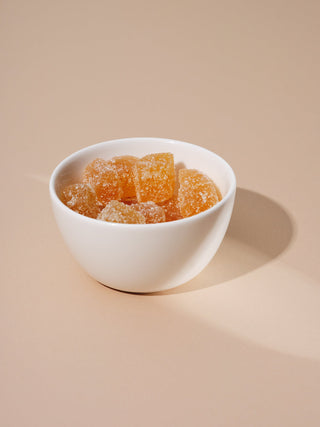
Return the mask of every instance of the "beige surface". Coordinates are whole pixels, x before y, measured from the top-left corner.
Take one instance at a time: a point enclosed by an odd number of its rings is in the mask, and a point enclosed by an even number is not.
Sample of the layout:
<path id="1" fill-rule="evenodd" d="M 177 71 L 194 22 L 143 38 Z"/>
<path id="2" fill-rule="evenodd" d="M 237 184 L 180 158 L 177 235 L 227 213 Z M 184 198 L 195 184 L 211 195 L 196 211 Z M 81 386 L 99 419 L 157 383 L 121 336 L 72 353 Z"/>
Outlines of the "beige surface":
<path id="1" fill-rule="evenodd" d="M 320 7 L 318 1 L 145 1 L 25 1 L 3 0 L 1 6 L 0 42 L 2 54 L 1 89 L 1 196 L 0 379 L 0 425 L 5 427 L 170 426 L 247 426 L 315 427 L 319 425 L 320 360 L 319 173 L 319 75 Z M 141 296 L 120 293 L 99 285 L 79 268 L 66 249 L 55 224 L 49 204 L 48 179 L 55 165 L 71 152 L 99 141 L 128 136 L 158 136 L 185 140 L 209 148 L 223 156 L 235 169 L 239 187 L 236 207 L 228 235 L 213 262 L 198 278 L 164 295 Z"/>

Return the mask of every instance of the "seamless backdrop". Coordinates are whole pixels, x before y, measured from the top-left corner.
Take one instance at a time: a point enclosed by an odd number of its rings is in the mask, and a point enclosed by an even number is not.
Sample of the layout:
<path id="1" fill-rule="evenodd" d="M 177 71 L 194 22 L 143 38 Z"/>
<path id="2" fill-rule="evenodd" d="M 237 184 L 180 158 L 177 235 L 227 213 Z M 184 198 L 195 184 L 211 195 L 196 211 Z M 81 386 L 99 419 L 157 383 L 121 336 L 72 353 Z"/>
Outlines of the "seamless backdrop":
<path id="1" fill-rule="evenodd" d="M 1 91 L 1 176 L 0 395 L 0 424 L 7 427 L 107 426 L 202 426 L 231 427 L 248 426 L 315 427 L 319 425 L 320 360 L 319 219 L 319 145 L 320 5 L 318 1 L 206 1 L 202 0 L 170 1 L 39 1 L 3 0 L 0 5 Z M 234 214 L 225 241 L 211 264 L 194 280 L 174 290 L 159 294 L 140 296 L 121 293 L 99 285 L 80 269 L 64 246 L 53 218 L 48 195 L 48 180 L 56 164 L 75 150 L 104 140 L 135 136 L 158 136 L 188 141 L 215 151 L 232 165 L 239 183 Z"/>

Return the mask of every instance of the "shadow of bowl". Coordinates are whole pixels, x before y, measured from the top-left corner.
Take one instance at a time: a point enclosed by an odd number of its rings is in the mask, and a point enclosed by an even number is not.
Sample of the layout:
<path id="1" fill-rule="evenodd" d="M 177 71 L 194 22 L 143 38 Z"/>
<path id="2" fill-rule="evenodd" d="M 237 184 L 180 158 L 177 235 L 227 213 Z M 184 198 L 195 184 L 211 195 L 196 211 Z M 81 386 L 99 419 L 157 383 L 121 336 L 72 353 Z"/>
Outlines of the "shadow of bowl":
<path id="1" fill-rule="evenodd" d="M 164 295 L 188 292 L 205 288 L 232 280 L 258 268 L 277 257 L 287 249 L 295 233 L 295 226 L 290 214 L 278 203 L 263 195 L 243 188 L 237 188 L 237 192 L 233 214 L 226 236 L 218 252 L 203 272 L 187 283 L 176 288 L 152 295 Z"/>

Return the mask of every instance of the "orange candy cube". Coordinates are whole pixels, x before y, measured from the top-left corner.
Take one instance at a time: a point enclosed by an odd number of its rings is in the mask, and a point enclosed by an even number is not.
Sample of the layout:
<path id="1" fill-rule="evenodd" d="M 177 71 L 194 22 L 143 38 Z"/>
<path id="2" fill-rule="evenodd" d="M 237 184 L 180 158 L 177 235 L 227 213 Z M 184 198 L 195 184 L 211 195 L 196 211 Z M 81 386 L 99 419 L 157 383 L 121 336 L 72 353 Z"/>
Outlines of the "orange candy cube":
<path id="1" fill-rule="evenodd" d="M 145 224 L 146 222 L 145 217 L 141 213 L 136 211 L 133 207 L 121 202 L 112 199 L 98 215 L 97 219 L 109 222 L 129 224 Z"/>
<path id="2" fill-rule="evenodd" d="M 208 209 L 215 205 L 219 200 L 219 199 L 214 182 L 208 177 L 202 173 L 194 169 L 179 169 L 179 178 L 180 186 L 178 192 L 178 198 L 182 217 L 189 217 L 195 215 Z"/>
<path id="3" fill-rule="evenodd" d="M 153 202 L 150 201 L 148 202 L 137 203 L 131 204 L 131 207 L 142 214 L 145 218 L 147 224 L 165 222 L 166 218 L 165 213 L 162 207 L 159 206 Z"/>
<path id="4" fill-rule="evenodd" d="M 175 194 L 172 198 L 164 202 L 159 204 L 163 209 L 165 213 L 165 218 L 167 223 L 168 222 L 178 220 L 183 218 L 180 211 L 180 207 L 179 203 L 178 198 Z"/>
<path id="5" fill-rule="evenodd" d="M 133 168 L 138 159 L 138 158 L 133 156 L 127 155 L 113 157 L 110 162 L 115 168 L 118 174 L 120 181 L 120 185 L 122 188 L 123 193 L 121 198 L 125 200 L 132 198 L 136 196 L 136 192 L 134 183 L 134 179 Z"/>
<path id="6" fill-rule="evenodd" d="M 171 198 L 174 192 L 175 182 L 175 176 L 174 159 L 172 153 L 153 153 L 145 156 L 137 161 L 134 167 L 134 180 L 137 199 L 139 203 L 150 201 L 157 203 L 163 202 Z"/>
<path id="7" fill-rule="evenodd" d="M 96 193 L 98 200 L 105 205 L 107 203 L 112 200 L 120 200 L 123 195 L 123 191 L 121 186 L 119 177 L 117 171 L 112 163 L 103 159 L 97 158 L 87 165 L 83 173 L 83 182 L 89 185 L 93 188 Z"/>
<path id="8" fill-rule="evenodd" d="M 61 193 L 60 198 L 63 203 L 71 209 L 78 213 L 95 219 L 102 208 L 102 205 L 98 201 L 97 197 L 95 193 L 89 185 L 83 184 L 76 184 L 70 185 L 64 188 Z"/>

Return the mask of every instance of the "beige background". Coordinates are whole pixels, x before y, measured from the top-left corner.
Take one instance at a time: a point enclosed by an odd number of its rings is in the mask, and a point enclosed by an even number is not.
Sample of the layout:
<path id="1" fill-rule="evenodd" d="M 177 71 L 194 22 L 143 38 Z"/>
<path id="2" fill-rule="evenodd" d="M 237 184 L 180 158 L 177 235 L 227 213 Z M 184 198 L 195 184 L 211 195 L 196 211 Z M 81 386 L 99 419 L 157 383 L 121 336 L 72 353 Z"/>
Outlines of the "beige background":
<path id="1" fill-rule="evenodd" d="M 319 426 L 320 359 L 319 174 L 320 3 L 316 1 L 236 1 L 76 1 L 1 1 L 1 198 L 0 377 L 0 425 L 6 427 L 168 426 L 267 427 Z M 74 150 L 105 140 L 133 136 L 158 136 L 184 140 L 207 147 L 224 157 L 235 170 L 239 185 L 236 205 L 229 232 L 218 254 L 201 276 L 169 293 L 142 296 L 119 293 L 98 284 L 80 269 L 66 249 L 55 224 L 49 203 L 48 180 L 55 165 Z"/>

